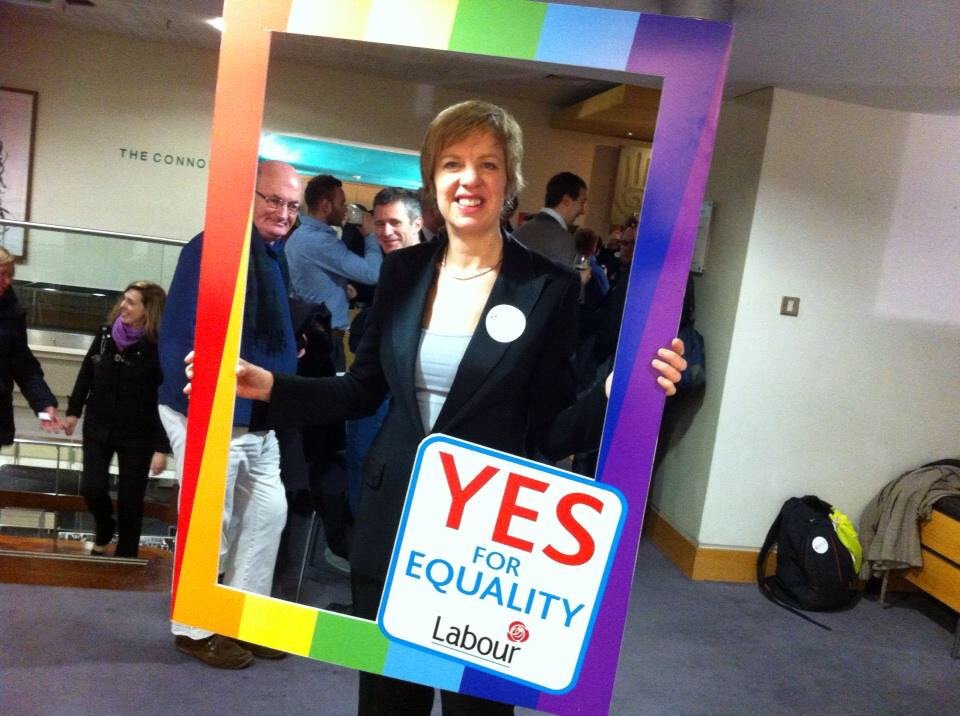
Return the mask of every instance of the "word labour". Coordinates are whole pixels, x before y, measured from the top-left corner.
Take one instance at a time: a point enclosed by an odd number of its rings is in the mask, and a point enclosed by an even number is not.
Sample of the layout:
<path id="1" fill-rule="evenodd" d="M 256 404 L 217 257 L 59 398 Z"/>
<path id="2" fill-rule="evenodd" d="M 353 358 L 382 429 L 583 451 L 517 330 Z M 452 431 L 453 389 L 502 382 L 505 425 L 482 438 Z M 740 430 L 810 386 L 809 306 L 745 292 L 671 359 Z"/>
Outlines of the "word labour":
<path id="1" fill-rule="evenodd" d="M 437 616 L 434 625 L 432 635 L 432 641 L 445 647 L 484 659 L 511 664 L 517 652 L 523 650 L 520 646 L 492 637 L 478 634 L 471 630 L 471 624 L 461 626 L 442 624 L 442 616 Z"/>

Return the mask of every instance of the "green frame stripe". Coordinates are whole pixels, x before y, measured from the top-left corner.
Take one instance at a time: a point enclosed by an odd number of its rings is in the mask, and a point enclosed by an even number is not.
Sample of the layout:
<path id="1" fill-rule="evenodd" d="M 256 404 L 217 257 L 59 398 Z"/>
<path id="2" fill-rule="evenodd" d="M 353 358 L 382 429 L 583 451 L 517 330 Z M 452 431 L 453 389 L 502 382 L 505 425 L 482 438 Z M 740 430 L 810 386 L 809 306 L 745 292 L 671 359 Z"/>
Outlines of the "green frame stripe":
<path id="1" fill-rule="evenodd" d="M 380 630 L 377 622 L 348 619 L 339 614 L 320 611 L 317 615 L 317 622 L 315 627 L 309 656 L 316 659 L 338 663 L 352 668 L 373 673 L 382 673 L 385 665 L 390 643 Z"/>
<path id="2" fill-rule="evenodd" d="M 548 6 L 548 3 L 536 3 L 523 0 L 460 0 L 449 42 L 449 50 L 454 51 L 531 60 L 535 58 Z"/>

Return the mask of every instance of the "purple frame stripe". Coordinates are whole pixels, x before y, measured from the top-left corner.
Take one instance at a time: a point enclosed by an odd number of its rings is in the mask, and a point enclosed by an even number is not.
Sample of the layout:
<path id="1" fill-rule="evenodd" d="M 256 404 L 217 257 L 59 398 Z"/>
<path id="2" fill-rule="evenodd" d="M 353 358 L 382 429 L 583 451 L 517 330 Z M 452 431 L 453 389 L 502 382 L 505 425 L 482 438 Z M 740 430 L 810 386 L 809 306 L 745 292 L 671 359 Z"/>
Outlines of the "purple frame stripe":
<path id="1" fill-rule="evenodd" d="M 631 506 L 593 635 L 622 635 L 632 585 L 634 569 L 664 398 L 653 382 L 649 362 L 658 347 L 665 345 L 676 333 L 710 161 L 732 37 L 731 25 L 643 14 L 639 20 L 626 70 L 637 74 L 662 76 L 664 80 L 652 159 L 625 310 L 629 320 L 623 323 L 607 423 L 616 427 L 604 435 L 597 476 L 622 490 Z M 556 713 L 596 713 L 608 710 L 620 652 L 606 639 L 592 639 L 576 688 L 561 697 L 542 693 L 536 708 Z"/>

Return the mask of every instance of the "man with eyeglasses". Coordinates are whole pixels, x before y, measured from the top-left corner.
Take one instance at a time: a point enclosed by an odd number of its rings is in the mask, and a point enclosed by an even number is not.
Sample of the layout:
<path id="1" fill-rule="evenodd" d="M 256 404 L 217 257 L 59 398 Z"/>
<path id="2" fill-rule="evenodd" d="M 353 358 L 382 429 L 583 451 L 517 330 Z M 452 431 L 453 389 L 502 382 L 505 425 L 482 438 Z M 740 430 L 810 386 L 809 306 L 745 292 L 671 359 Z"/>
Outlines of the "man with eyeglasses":
<path id="1" fill-rule="evenodd" d="M 310 304 L 325 304 L 330 313 L 333 332 L 334 365 L 337 371 L 345 371 L 345 359 L 342 339 L 349 325 L 347 283 L 351 281 L 373 285 L 378 280 L 382 257 L 375 235 L 366 237 L 364 256 L 359 256 L 351 251 L 333 228 L 341 226 L 345 215 L 346 200 L 341 180 L 329 175 L 318 175 L 309 181 L 303 194 L 308 214 L 301 217 L 301 224 L 286 242 L 285 253 L 294 297 Z"/>
<path id="2" fill-rule="evenodd" d="M 220 567 L 223 583 L 241 590 L 270 595 L 280 537 L 286 521 L 287 503 L 280 477 L 280 451 L 274 431 L 265 428 L 266 403 L 236 399 L 221 530 Z M 246 361 L 269 363 L 277 372 L 296 373 L 297 353 L 281 260 L 274 245 L 287 234 L 297 214 L 302 184 L 292 165 L 269 160 L 258 165 L 240 354 Z M 186 381 L 182 359 L 193 347 L 196 330 L 203 330 L 203 316 L 196 318 L 202 238 L 202 232 L 183 247 L 170 288 L 160 329 L 159 351 L 164 377 L 159 393 L 159 411 L 175 455 L 178 478 L 182 473 L 186 433 L 187 400 L 182 391 Z M 173 622 L 176 649 L 216 668 L 238 669 L 248 666 L 256 657 L 270 659 L 284 658 L 284 652 L 235 640 L 204 630 Z"/>

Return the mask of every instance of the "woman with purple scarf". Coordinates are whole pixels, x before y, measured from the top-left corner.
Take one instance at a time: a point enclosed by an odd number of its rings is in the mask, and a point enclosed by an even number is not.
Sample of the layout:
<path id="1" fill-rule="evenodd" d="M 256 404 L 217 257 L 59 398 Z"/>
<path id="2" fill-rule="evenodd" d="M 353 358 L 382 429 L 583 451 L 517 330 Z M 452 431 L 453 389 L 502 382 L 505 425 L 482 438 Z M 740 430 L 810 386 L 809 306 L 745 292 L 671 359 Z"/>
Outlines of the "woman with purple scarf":
<path id="1" fill-rule="evenodd" d="M 96 523 L 96 534 L 91 554 L 103 556 L 117 529 L 118 538 L 115 557 L 136 557 L 138 553 L 148 472 L 155 475 L 164 470 L 170 447 L 158 413 L 157 391 L 162 379 L 157 347 L 158 331 L 166 296 L 159 284 L 138 280 L 130 284 L 112 310 L 107 324 L 102 326 L 84 359 L 72 392 L 63 424 L 66 434 L 72 434 L 86 406 L 86 415 L 83 426 L 83 468 L 82 493 Z M 117 517 L 115 521 L 109 489 L 109 466 L 115 453 L 118 465 Z"/>

